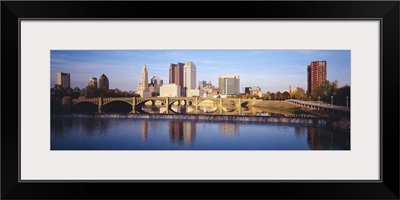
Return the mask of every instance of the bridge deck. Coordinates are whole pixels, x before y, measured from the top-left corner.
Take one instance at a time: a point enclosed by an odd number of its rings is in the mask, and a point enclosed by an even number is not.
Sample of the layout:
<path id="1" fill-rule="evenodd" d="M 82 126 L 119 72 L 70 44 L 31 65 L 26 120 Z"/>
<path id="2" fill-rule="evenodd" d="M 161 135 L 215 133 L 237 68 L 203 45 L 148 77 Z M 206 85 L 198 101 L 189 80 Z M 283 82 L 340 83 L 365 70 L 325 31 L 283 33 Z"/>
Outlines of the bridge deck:
<path id="1" fill-rule="evenodd" d="M 333 110 L 348 113 L 350 113 L 350 108 L 346 107 L 347 106 L 342 106 L 326 104 L 316 101 L 306 101 L 291 99 L 286 100 L 286 101 L 307 107 L 315 108 L 325 110 Z"/>

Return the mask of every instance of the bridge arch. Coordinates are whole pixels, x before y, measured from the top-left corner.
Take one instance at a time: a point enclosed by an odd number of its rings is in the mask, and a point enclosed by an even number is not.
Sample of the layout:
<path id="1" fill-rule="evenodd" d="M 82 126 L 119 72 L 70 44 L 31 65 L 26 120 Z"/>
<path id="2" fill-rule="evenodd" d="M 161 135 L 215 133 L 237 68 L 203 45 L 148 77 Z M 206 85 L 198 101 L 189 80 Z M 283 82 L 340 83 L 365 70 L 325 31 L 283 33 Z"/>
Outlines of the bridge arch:
<path id="1" fill-rule="evenodd" d="M 98 104 L 96 104 L 90 101 L 82 101 L 74 103 L 73 103 L 71 107 L 71 112 L 74 113 L 96 113 L 98 110 Z"/>
<path id="2" fill-rule="evenodd" d="M 104 101 L 103 104 L 103 106 L 107 105 L 111 103 L 122 102 L 128 104 L 132 106 L 132 102 L 118 99 L 113 100 L 109 101 Z"/>
<path id="3" fill-rule="evenodd" d="M 114 101 L 110 101 L 104 104 L 103 104 L 101 108 L 102 112 L 107 113 L 130 113 L 132 110 L 132 104 L 129 102 L 121 100 L 112 100 Z"/>

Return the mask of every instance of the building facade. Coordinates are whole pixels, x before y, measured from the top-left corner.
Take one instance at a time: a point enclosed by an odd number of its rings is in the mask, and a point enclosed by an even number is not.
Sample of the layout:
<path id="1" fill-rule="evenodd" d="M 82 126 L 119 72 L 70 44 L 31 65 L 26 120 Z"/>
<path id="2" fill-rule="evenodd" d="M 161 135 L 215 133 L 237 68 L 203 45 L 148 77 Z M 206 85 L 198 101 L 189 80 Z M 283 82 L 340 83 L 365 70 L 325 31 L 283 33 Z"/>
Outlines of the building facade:
<path id="1" fill-rule="evenodd" d="M 169 84 L 173 84 L 174 83 L 182 87 L 183 87 L 183 71 L 184 64 L 179 62 L 177 64 L 173 64 L 171 63 L 169 67 Z"/>
<path id="2" fill-rule="evenodd" d="M 236 75 L 224 75 L 220 77 L 219 78 L 219 85 L 220 95 L 236 95 L 240 93 L 240 77 Z"/>
<path id="3" fill-rule="evenodd" d="M 61 72 L 57 72 L 56 75 L 56 85 L 61 88 L 66 89 L 70 88 L 70 74 L 68 73 Z"/>
<path id="4" fill-rule="evenodd" d="M 261 98 L 262 96 L 261 88 L 257 86 L 254 86 L 250 88 L 250 95 L 255 95 Z"/>
<path id="5" fill-rule="evenodd" d="M 314 95 L 314 93 L 315 87 L 321 84 L 326 82 L 327 78 L 327 63 L 324 59 L 323 61 L 314 61 L 310 63 L 311 64 L 307 66 L 307 86 L 308 94 L 310 95 Z"/>
<path id="6" fill-rule="evenodd" d="M 146 64 L 144 64 L 142 68 L 141 77 L 141 82 L 138 84 L 137 89 L 137 94 L 138 94 L 142 97 L 151 97 L 151 93 L 149 92 L 148 81 L 148 73 Z"/>
<path id="7" fill-rule="evenodd" d="M 109 88 L 109 81 L 108 77 L 104 74 L 102 74 L 99 79 L 98 81 L 98 85 L 99 89 L 104 89 L 108 90 Z"/>
<path id="8" fill-rule="evenodd" d="M 163 85 L 163 80 L 162 80 L 157 76 L 153 76 L 151 79 L 151 85 L 152 83 L 154 87 L 159 87 Z"/>
<path id="9" fill-rule="evenodd" d="M 155 85 L 151 83 L 150 85 L 149 83 L 149 92 L 151 93 L 151 97 L 156 97 L 160 95 L 160 87 L 158 86 L 153 86 Z"/>
<path id="10" fill-rule="evenodd" d="M 165 84 L 160 87 L 160 97 L 179 97 L 181 93 L 181 87 L 178 85 L 174 83 L 175 84 Z"/>
<path id="11" fill-rule="evenodd" d="M 184 86 L 185 90 L 192 89 L 196 89 L 196 68 L 195 64 L 192 61 L 188 61 L 184 66 Z"/>
<path id="12" fill-rule="evenodd" d="M 204 95 L 206 92 L 204 90 L 200 89 L 189 89 L 187 90 L 186 91 L 186 96 L 189 97 L 204 97 Z"/>
<path id="13" fill-rule="evenodd" d="M 90 77 L 88 82 L 88 86 L 91 87 L 97 88 L 97 78 L 95 77 Z"/>
<path id="14" fill-rule="evenodd" d="M 207 86 L 207 82 L 203 80 L 199 81 L 199 87 L 198 85 L 199 90 L 201 88 L 203 88 Z"/>
<path id="15" fill-rule="evenodd" d="M 245 92 L 244 90 L 245 94 L 249 94 L 250 96 L 250 93 L 251 87 L 245 87 Z"/>

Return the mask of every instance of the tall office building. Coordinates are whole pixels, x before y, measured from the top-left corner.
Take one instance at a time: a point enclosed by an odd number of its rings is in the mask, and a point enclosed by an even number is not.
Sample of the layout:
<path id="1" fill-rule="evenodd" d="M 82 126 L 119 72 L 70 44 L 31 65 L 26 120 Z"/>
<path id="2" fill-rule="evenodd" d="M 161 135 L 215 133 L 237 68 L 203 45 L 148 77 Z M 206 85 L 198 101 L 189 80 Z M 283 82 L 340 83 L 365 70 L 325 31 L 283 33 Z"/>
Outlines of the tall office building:
<path id="1" fill-rule="evenodd" d="M 203 80 L 199 81 L 199 87 L 198 85 L 199 89 L 202 88 L 203 88 L 207 86 L 207 82 Z"/>
<path id="2" fill-rule="evenodd" d="M 327 63 L 324 59 L 323 61 L 315 61 L 311 62 L 311 64 L 307 66 L 307 80 L 308 86 L 307 84 L 308 94 L 310 95 L 314 95 L 315 90 L 314 92 L 315 87 L 323 83 L 327 80 L 327 72 L 326 74 L 327 67 Z"/>
<path id="3" fill-rule="evenodd" d="M 154 87 L 159 87 L 163 85 L 163 80 L 162 80 L 157 76 L 153 76 L 151 79 L 151 85 L 152 83 Z"/>
<path id="4" fill-rule="evenodd" d="M 97 88 L 97 78 L 94 77 L 90 77 L 88 82 L 88 86 L 93 86 L 91 87 Z"/>
<path id="5" fill-rule="evenodd" d="M 147 67 L 144 63 L 141 74 L 141 81 L 138 85 L 137 89 L 137 93 L 142 97 L 151 97 L 151 93 L 149 92 L 148 83 L 148 74 Z"/>
<path id="6" fill-rule="evenodd" d="M 239 76 L 235 75 L 224 75 L 220 77 L 219 78 L 219 86 L 220 94 L 223 95 L 235 95 L 240 93 L 240 80 Z"/>
<path id="7" fill-rule="evenodd" d="M 178 85 L 182 88 L 183 88 L 183 84 L 184 78 L 183 79 L 184 64 L 179 62 L 177 64 L 173 64 L 171 63 L 169 67 L 169 84 L 173 84 L 174 83 Z"/>
<path id="8" fill-rule="evenodd" d="M 56 85 L 57 85 L 62 88 L 66 89 L 70 88 L 70 74 L 68 73 L 61 72 L 57 72 L 56 75 Z"/>
<path id="9" fill-rule="evenodd" d="M 98 85 L 99 89 L 104 89 L 108 90 L 109 88 L 109 81 L 106 75 L 104 74 L 102 74 L 99 79 L 98 81 L 99 83 Z"/>
<path id="10" fill-rule="evenodd" d="M 196 87 L 196 67 L 192 61 L 188 61 L 184 66 L 184 88 L 187 90 L 191 89 L 195 89 Z"/>

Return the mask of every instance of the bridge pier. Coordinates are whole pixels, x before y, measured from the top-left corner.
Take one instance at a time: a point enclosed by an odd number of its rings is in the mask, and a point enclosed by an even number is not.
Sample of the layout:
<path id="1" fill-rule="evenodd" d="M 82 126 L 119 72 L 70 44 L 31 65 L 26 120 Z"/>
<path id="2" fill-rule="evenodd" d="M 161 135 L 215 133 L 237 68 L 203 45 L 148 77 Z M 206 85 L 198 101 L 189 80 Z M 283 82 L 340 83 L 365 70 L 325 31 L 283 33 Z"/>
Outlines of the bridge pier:
<path id="1" fill-rule="evenodd" d="M 196 109 L 195 113 L 198 114 L 198 98 L 200 97 L 196 97 L 195 100 L 194 104 L 195 102 L 195 111 Z"/>
<path id="2" fill-rule="evenodd" d="M 136 113 L 136 104 L 137 100 L 136 97 L 133 97 L 132 104 L 132 109 L 131 113 Z"/>
<path id="3" fill-rule="evenodd" d="M 99 102 L 98 105 L 98 113 L 102 113 L 103 97 L 102 99 L 102 97 L 98 97 Z"/>
<path id="4" fill-rule="evenodd" d="M 166 105 L 166 114 L 169 114 L 170 105 L 169 104 L 169 97 L 166 97 L 166 101 L 165 99 L 166 103 L 165 102 Z"/>

